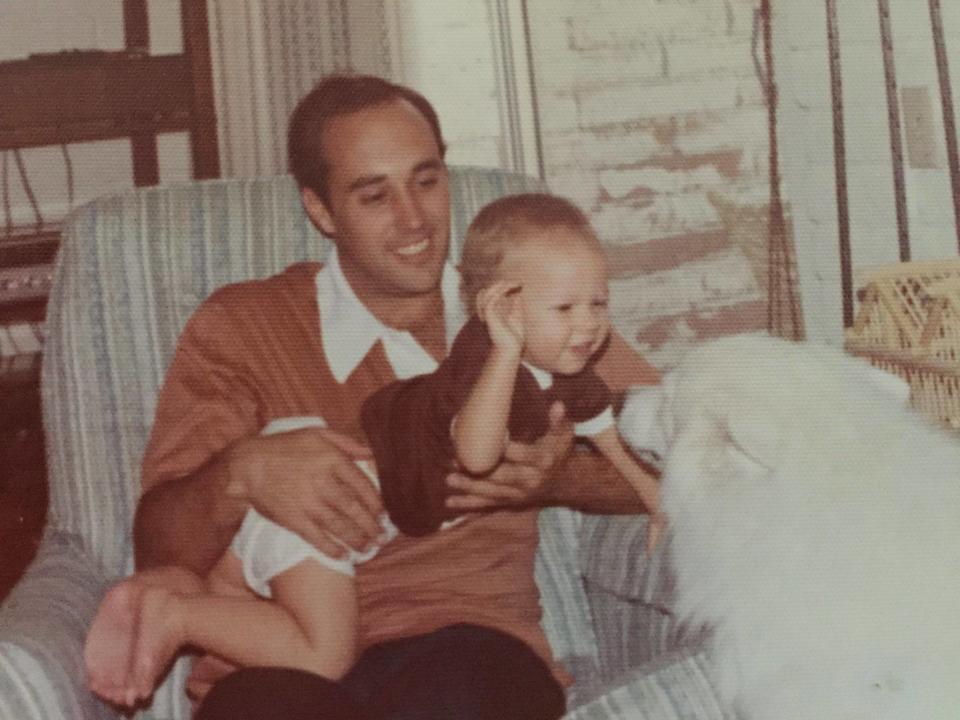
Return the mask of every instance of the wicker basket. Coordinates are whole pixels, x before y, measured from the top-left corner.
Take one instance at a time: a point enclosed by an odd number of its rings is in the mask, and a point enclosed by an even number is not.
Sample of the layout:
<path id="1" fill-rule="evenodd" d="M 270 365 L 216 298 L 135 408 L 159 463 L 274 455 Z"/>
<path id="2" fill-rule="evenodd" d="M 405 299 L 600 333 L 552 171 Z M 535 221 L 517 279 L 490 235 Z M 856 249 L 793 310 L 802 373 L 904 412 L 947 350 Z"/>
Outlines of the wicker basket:
<path id="1" fill-rule="evenodd" d="M 903 263 L 874 270 L 860 294 L 861 304 L 853 326 L 846 332 L 846 347 L 848 351 L 900 376 L 911 385 L 911 401 L 920 411 L 960 431 L 960 259 L 947 261 Z"/>

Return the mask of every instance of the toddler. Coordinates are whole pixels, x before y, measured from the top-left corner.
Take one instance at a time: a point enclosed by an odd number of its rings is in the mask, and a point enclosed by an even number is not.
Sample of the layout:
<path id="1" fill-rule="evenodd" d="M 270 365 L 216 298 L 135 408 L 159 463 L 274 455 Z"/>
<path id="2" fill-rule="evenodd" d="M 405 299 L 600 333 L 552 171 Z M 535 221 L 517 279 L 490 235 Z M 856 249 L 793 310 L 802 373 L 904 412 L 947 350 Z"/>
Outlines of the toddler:
<path id="1" fill-rule="evenodd" d="M 462 297 L 472 315 L 453 343 L 450 353 L 435 372 L 390 384 L 367 399 L 360 418 L 373 452 L 385 505 L 394 523 L 408 536 L 431 533 L 454 514 L 444 503 L 452 492 L 444 479 L 453 471 L 482 476 L 499 465 L 509 441 L 531 443 L 548 431 L 551 406 L 560 401 L 577 435 L 587 437 L 631 483 L 651 514 L 647 547 L 651 550 L 663 525 L 656 481 L 626 452 L 617 433 L 610 391 L 593 370 L 593 361 L 602 353 L 609 336 L 608 295 L 605 260 L 600 244 L 585 215 L 567 200 L 546 194 L 524 194 L 498 199 L 481 210 L 467 231 L 461 260 Z"/>

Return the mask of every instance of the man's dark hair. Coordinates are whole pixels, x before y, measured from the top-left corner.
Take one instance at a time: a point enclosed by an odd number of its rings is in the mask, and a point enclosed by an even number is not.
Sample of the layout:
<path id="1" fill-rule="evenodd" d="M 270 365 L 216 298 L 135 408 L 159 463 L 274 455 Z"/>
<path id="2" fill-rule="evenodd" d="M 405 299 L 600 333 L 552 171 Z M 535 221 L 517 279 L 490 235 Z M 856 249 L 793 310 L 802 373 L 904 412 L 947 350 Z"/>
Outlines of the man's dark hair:
<path id="1" fill-rule="evenodd" d="M 405 100 L 415 107 L 429 123 L 435 137 L 441 158 L 446 152 L 437 114 L 431 104 L 422 95 L 411 89 L 374 76 L 362 75 L 332 75 L 323 79 L 298 104 L 291 116 L 288 128 L 288 168 L 301 188 L 306 187 L 312 190 L 324 203 L 328 205 L 328 179 L 329 167 L 323 158 L 321 143 L 324 127 L 331 119 L 397 100 Z"/>

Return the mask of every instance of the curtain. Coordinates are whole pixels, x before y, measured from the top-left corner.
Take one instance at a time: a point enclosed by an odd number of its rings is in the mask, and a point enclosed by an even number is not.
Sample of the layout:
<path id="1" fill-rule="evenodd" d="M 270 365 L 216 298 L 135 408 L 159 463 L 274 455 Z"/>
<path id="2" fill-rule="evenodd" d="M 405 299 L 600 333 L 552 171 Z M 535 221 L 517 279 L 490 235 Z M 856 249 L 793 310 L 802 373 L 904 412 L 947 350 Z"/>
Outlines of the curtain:
<path id="1" fill-rule="evenodd" d="M 212 60 L 218 119 L 222 176 L 229 177 L 277 174 L 286 171 L 285 142 L 288 118 L 297 102 L 323 75 L 333 72 L 360 72 L 392 77 L 389 37 L 385 20 L 384 0 L 208 0 Z"/>

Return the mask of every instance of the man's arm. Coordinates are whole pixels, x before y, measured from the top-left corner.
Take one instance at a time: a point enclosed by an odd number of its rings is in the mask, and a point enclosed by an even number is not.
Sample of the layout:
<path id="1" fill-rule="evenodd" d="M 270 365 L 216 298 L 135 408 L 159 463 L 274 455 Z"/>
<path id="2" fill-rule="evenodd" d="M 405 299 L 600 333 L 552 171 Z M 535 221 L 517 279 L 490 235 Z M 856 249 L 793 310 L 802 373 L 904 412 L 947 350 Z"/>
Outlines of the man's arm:
<path id="1" fill-rule="evenodd" d="M 244 438 L 233 443 L 193 474 L 179 479 L 169 479 L 153 487 L 142 496 L 134 522 L 135 555 L 138 569 L 168 564 L 184 566 L 204 576 L 226 549 L 239 527 L 247 508 L 254 506 L 260 513 L 295 532 L 326 554 L 336 557 L 345 552 L 335 538 L 358 550 L 366 547 L 383 532 L 378 520 L 382 507 L 380 498 L 364 473 L 356 465 L 353 459 L 370 456 L 365 447 L 348 437 L 325 428 L 311 428 L 273 435 Z"/>
<path id="2" fill-rule="evenodd" d="M 462 493 L 448 497 L 447 504 L 449 508 L 467 511 L 477 511 L 509 506 L 564 506 L 593 513 L 638 513 L 644 511 L 644 505 L 631 485 L 604 456 L 591 449 L 572 449 L 572 432 L 569 422 L 563 419 L 562 407 L 559 403 L 551 411 L 551 427 L 547 434 L 533 445 L 510 443 L 506 455 L 507 460 L 485 479 L 475 479 L 455 473 L 448 478 L 448 485 Z"/>
<path id="3" fill-rule="evenodd" d="M 337 556 L 343 549 L 331 539 L 336 536 L 357 550 L 365 547 L 383 531 L 378 521 L 382 508 L 377 492 L 353 460 L 371 456 L 361 444 L 326 428 L 312 428 L 260 437 L 258 370 L 245 360 L 253 337 L 262 337 L 268 328 L 244 319 L 249 296 L 227 288 L 210 297 L 191 317 L 181 336 L 157 402 L 152 433 L 142 464 L 143 493 L 135 516 L 134 541 L 138 568 L 163 564 L 182 565 L 203 576 L 227 547 L 249 506 L 305 538 L 327 554 Z"/>
<path id="4" fill-rule="evenodd" d="M 249 504 L 238 497 L 232 497 L 226 492 L 230 481 L 228 449 L 191 476 L 169 480 L 153 487 L 142 496 L 135 513 L 133 533 L 136 568 L 141 570 L 164 565 L 177 565 L 185 567 L 202 576 L 206 575 L 226 549 L 240 525 Z"/>

